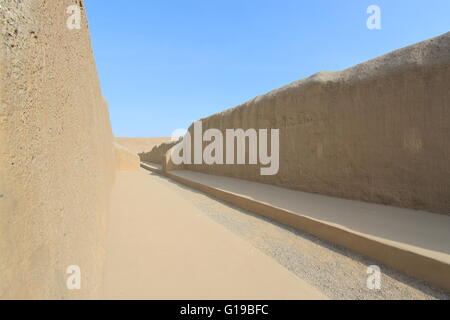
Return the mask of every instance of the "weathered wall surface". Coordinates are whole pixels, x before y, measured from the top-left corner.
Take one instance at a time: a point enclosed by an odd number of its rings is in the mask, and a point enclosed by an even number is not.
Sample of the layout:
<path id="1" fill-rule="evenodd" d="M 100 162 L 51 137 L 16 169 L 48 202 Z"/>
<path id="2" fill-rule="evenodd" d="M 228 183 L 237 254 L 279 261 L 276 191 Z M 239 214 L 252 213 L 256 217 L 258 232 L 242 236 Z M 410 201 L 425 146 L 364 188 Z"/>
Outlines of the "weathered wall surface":
<path id="1" fill-rule="evenodd" d="M 69 30 L 66 26 L 66 7 L 72 4 L 84 4 L 80 1 L 35 0 L 31 1 L 2 0 L 0 6 L 1 35 L 0 48 L 0 254 L 0 298 L 89 298 L 98 296 L 102 280 L 103 256 L 103 244 L 110 189 L 113 183 L 115 166 L 112 134 L 109 119 L 107 105 L 101 94 L 90 42 L 88 25 L 83 7 L 80 30 Z M 81 291 L 69 291 L 66 286 L 66 268 L 71 265 L 81 266 L 82 284 Z"/>
<path id="2" fill-rule="evenodd" d="M 280 129 L 280 170 L 276 176 L 260 176 L 260 166 L 216 165 L 187 165 L 187 169 L 213 174 L 231 176 L 315 193 L 450 214 L 450 32 L 441 36 L 391 53 L 341 72 L 322 72 L 254 99 L 237 107 L 203 119 L 203 128 L 231 129 L 235 128 Z"/>
<path id="3" fill-rule="evenodd" d="M 118 143 L 115 143 L 115 153 L 116 165 L 116 169 L 120 171 L 139 171 L 140 169 L 140 160 L 139 156 Z"/>
<path id="4" fill-rule="evenodd" d="M 155 163 L 159 164 L 163 164 L 165 161 L 165 156 L 168 151 L 174 146 L 178 143 L 177 142 L 171 141 L 169 142 L 165 142 L 156 146 L 149 152 L 147 152 L 139 154 L 140 160 L 143 161 Z"/>

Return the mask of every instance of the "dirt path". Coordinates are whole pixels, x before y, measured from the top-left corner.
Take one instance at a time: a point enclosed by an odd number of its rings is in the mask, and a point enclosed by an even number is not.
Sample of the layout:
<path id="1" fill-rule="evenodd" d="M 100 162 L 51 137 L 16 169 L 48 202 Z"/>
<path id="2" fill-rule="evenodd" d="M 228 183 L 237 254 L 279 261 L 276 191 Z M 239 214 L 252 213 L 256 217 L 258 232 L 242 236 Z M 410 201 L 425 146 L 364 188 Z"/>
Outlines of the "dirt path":
<path id="1" fill-rule="evenodd" d="M 104 298 L 109 299 L 322 299 L 326 297 L 316 289 L 301 279 L 240 237 L 211 219 L 198 207 L 189 200 L 189 193 L 157 176 L 142 172 L 119 172 L 112 194 L 104 285 Z"/>

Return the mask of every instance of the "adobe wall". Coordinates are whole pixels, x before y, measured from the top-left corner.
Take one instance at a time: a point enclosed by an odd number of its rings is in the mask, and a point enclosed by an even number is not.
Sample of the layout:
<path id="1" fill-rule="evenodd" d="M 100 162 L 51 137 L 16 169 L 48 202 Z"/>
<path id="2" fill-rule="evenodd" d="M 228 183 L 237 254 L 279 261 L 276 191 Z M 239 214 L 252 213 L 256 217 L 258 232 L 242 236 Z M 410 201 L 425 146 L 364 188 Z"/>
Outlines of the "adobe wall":
<path id="1" fill-rule="evenodd" d="M 140 160 L 142 161 L 160 164 L 163 164 L 165 161 L 165 156 L 168 151 L 174 146 L 178 143 L 173 141 L 169 141 L 160 144 L 154 147 L 150 152 L 146 152 L 139 154 Z"/>
<path id="2" fill-rule="evenodd" d="M 115 167 L 113 141 L 107 105 L 101 93 L 89 36 L 89 31 L 82 1 L 35 0 L 31 1 L 2 0 L 0 10 L 1 31 L 0 54 L 0 299 L 14 298 L 65 299 L 99 297 L 103 273 L 104 240 L 110 191 L 114 178 Z M 69 291 L 66 286 L 66 268 L 71 265 L 81 266 L 82 284 L 81 291 Z M 69 5 L 78 3 L 82 6 L 81 30 L 70 30 L 65 26 L 68 15 L 65 10 Z"/>
<path id="3" fill-rule="evenodd" d="M 186 165 L 186 169 L 234 177 L 320 194 L 450 214 L 450 32 L 441 36 L 393 52 L 341 72 L 322 72 L 256 98 L 239 106 L 203 119 L 203 129 L 214 128 L 222 129 L 280 129 L 280 168 L 278 174 L 273 176 L 260 176 L 260 166 L 218 165 Z"/>

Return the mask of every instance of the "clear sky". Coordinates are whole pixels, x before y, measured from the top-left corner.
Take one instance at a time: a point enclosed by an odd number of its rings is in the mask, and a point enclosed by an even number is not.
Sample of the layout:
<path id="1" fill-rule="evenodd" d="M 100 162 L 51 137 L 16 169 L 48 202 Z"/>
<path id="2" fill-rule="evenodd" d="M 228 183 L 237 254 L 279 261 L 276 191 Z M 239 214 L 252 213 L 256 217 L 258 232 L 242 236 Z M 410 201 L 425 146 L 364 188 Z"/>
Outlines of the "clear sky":
<path id="1" fill-rule="evenodd" d="M 136 137 L 170 136 L 175 129 L 186 128 L 195 120 L 237 105 L 259 95 L 320 71 L 344 69 L 391 51 L 450 31 L 450 0 L 195 0 L 85 0 L 94 50 L 104 96 L 108 101 L 115 136 Z M 365 24 L 369 16 L 365 11 L 373 3 L 381 8 L 381 30 L 369 30 Z"/>

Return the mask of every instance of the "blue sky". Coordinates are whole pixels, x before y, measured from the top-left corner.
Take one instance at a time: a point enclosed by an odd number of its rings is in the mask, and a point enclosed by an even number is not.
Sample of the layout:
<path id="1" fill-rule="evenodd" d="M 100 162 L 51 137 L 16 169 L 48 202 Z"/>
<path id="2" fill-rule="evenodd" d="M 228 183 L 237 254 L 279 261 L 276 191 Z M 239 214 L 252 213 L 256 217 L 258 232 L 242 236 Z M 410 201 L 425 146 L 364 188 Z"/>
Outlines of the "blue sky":
<path id="1" fill-rule="evenodd" d="M 442 0 L 279 0 L 133 0 L 127 1 L 85 0 L 96 61 L 104 96 L 108 101 L 115 136 L 132 137 L 170 136 L 175 129 L 186 128 L 195 120 L 237 105 L 254 97 L 320 71 L 344 69 L 391 51 L 450 31 L 450 0 Z M 382 9 L 382 30 L 367 30 L 367 7 L 374 4 Z"/>

